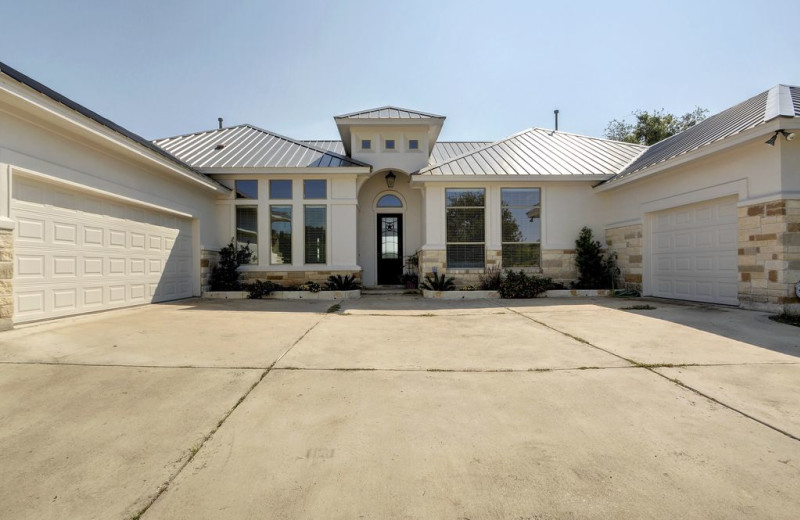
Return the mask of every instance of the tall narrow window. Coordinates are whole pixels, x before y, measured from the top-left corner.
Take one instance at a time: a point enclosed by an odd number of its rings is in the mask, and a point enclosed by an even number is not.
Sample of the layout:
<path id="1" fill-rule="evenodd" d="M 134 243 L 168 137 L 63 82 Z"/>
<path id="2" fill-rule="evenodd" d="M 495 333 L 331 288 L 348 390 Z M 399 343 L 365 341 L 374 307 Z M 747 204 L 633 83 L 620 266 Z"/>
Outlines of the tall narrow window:
<path id="1" fill-rule="evenodd" d="M 253 253 L 250 263 L 258 263 L 258 239 L 257 218 L 258 210 L 256 206 L 250 206 L 238 205 L 236 208 L 236 236 L 237 246 L 244 246 L 249 245 L 250 249 Z"/>
<path id="2" fill-rule="evenodd" d="M 446 243 L 447 269 L 480 268 L 485 267 L 485 189 L 446 189 Z"/>
<path id="3" fill-rule="evenodd" d="M 304 219 L 305 231 L 304 238 L 305 264 L 322 264 L 326 263 L 326 206 L 304 206 Z"/>
<path id="4" fill-rule="evenodd" d="M 538 188 L 501 189 L 502 205 L 501 210 L 502 232 L 502 263 L 504 267 L 540 267 L 541 229 L 541 215 L 540 192 Z"/>
<path id="5" fill-rule="evenodd" d="M 270 207 L 271 233 L 271 265 L 292 264 L 292 206 L 282 206 L 274 205 Z"/>

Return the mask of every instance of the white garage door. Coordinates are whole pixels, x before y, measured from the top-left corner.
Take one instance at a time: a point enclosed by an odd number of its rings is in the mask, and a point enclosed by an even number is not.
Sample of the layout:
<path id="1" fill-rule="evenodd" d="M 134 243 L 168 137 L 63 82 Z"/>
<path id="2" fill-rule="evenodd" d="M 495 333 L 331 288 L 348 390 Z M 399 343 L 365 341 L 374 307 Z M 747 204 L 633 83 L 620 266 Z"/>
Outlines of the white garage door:
<path id="1" fill-rule="evenodd" d="M 14 279 L 15 322 L 20 322 L 181 298 L 192 296 L 192 274 L 191 221 L 171 215 L 30 180 L 26 178 L 15 177 L 13 183 L 12 218 L 16 221 Z"/>
<path id="2" fill-rule="evenodd" d="M 650 243 L 651 259 L 651 291 L 654 296 L 724 304 L 738 304 L 737 211 L 737 199 L 734 197 L 709 201 L 652 214 L 650 219 L 651 231 Z"/>

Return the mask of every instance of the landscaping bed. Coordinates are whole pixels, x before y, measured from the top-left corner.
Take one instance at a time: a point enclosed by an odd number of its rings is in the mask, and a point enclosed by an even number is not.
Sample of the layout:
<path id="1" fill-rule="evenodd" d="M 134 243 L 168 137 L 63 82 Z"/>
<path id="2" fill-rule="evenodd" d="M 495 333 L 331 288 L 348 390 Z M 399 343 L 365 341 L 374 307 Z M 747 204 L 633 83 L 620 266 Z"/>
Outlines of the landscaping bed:
<path id="1" fill-rule="evenodd" d="M 261 299 L 291 300 L 295 299 L 316 300 L 332 300 L 359 299 L 362 291 L 358 290 L 330 291 L 320 291 L 316 292 L 308 291 L 274 291 Z M 210 291 L 202 293 L 204 298 L 217 299 L 248 299 L 250 295 L 249 291 Z"/>
<path id="2" fill-rule="evenodd" d="M 499 291 L 475 290 L 459 290 L 435 291 L 422 289 L 422 294 L 424 298 L 451 300 L 495 299 L 501 299 Z M 611 290 L 570 289 L 547 290 L 535 297 L 542 298 L 546 297 L 551 298 L 590 297 L 605 297 L 610 296 Z"/>

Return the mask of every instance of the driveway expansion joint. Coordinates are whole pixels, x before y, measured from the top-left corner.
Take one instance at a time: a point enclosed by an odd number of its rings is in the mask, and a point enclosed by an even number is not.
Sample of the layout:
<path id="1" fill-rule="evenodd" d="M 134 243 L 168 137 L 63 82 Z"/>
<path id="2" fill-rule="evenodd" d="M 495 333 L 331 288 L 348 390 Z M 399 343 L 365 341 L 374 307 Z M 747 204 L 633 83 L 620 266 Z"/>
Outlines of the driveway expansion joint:
<path id="1" fill-rule="evenodd" d="M 140 520 L 155 503 L 168 489 L 171 484 L 193 460 L 200 451 L 222 426 L 232 414 L 247 398 L 272 370 L 276 364 L 290 351 L 312 330 L 323 321 L 326 315 L 322 315 L 322 318 L 316 322 L 310 327 L 296 340 L 268 367 L 264 369 L 258 380 L 251 385 L 249 389 L 244 392 L 237 401 L 202 440 L 201 442 L 191 447 L 189 456 L 183 464 L 159 487 L 151 500 L 137 513 L 130 518 L 130 520 Z"/>
<path id="2" fill-rule="evenodd" d="M 800 438 L 784 430 L 755 417 L 735 407 L 708 395 L 695 388 L 690 386 L 675 378 L 670 377 L 657 371 L 656 368 L 673 368 L 699 366 L 704 365 L 692 364 L 652 364 L 642 363 L 625 357 L 594 344 L 586 340 L 563 331 L 549 325 L 530 316 L 517 311 L 511 308 L 503 306 L 506 309 L 513 313 L 588 346 L 599 350 L 623 360 L 629 363 L 634 367 L 644 369 L 686 390 L 690 391 L 742 416 L 777 432 L 787 437 L 796 441 L 800 441 Z M 796 363 L 764 363 L 767 364 L 798 364 Z M 503 305 L 496 303 L 497 307 Z"/>

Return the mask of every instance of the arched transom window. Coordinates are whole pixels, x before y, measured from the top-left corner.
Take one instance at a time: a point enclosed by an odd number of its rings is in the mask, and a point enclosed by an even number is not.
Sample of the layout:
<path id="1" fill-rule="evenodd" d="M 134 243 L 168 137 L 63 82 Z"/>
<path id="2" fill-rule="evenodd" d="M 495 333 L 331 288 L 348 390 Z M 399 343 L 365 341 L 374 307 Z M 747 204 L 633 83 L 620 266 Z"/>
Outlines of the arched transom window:
<path id="1" fill-rule="evenodd" d="M 401 200 L 395 195 L 387 194 L 380 198 L 377 204 L 377 208 L 402 208 L 403 204 Z"/>

